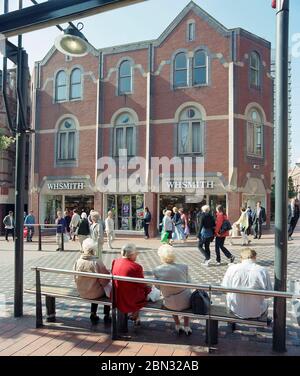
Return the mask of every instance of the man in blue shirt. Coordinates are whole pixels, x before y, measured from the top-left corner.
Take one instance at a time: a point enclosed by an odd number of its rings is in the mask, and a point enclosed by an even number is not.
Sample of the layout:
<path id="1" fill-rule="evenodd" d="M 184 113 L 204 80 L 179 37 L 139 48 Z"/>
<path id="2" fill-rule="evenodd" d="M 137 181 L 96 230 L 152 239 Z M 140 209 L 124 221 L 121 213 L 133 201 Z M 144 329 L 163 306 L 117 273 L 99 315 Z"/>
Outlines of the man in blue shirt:
<path id="1" fill-rule="evenodd" d="M 32 238 L 34 234 L 34 226 L 29 226 L 35 224 L 35 218 L 33 214 L 33 213 L 32 209 L 26 217 L 24 223 L 24 225 L 26 225 L 28 231 L 27 234 L 27 242 L 32 242 Z"/>

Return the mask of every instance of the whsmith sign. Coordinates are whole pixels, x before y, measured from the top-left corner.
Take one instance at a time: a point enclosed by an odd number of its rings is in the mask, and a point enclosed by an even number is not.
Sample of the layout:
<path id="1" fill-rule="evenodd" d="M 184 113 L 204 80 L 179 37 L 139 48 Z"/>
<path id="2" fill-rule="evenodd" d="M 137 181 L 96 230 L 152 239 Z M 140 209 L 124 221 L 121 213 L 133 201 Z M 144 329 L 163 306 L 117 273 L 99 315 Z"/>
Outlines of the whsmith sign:
<path id="1" fill-rule="evenodd" d="M 49 190 L 83 190 L 85 187 L 84 182 L 60 182 L 58 183 L 48 183 L 47 185 Z"/>

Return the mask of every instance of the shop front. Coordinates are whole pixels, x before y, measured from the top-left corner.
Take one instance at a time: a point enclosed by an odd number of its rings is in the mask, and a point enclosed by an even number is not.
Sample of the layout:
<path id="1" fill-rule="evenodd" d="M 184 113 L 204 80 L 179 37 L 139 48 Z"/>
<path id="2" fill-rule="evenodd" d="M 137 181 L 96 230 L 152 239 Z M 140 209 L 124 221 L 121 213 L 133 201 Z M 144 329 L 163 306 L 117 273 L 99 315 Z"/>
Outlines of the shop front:
<path id="1" fill-rule="evenodd" d="M 114 215 L 115 225 L 115 230 L 130 231 L 139 231 L 143 230 L 142 221 L 144 213 L 144 194 L 106 194 L 104 201 L 104 213 L 107 213 L 108 211 L 112 211 Z"/>
<path id="2" fill-rule="evenodd" d="M 75 177 L 65 178 L 66 177 L 60 179 L 56 177 L 54 178 L 48 177 L 43 180 L 40 192 L 40 209 L 39 211 L 40 223 L 54 223 L 55 221 L 57 211 L 60 210 L 64 211 L 68 210 L 70 213 L 73 209 L 77 209 L 79 213 L 84 212 L 89 213 L 90 210 L 95 208 L 94 192 L 92 184 L 90 179 L 86 177 L 82 177 L 74 178 Z"/>

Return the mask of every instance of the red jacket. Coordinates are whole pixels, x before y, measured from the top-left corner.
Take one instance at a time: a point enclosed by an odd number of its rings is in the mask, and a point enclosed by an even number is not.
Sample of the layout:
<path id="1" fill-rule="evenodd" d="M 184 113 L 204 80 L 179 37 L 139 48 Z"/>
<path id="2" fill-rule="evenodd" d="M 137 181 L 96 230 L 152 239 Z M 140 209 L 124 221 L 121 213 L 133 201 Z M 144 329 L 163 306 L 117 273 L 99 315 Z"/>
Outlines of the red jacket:
<path id="1" fill-rule="evenodd" d="M 227 231 L 221 234 L 219 234 L 219 232 L 221 228 L 224 221 L 224 220 L 228 220 L 228 216 L 222 213 L 218 213 L 217 211 L 216 218 L 216 223 L 215 232 L 215 236 L 220 237 L 225 237 L 229 236 L 229 231 Z"/>
<path id="2" fill-rule="evenodd" d="M 119 310 L 124 313 L 135 312 L 142 308 L 147 304 L 146 297 L 152 289 L 145 284 L 121 281 L 113 281 L 114 285 L 116 294 L 116 305 Z M 121 258 L 113 260 L 112 267 L 112 274 L 114 275 L 139 278 L 144 278 L 143 270 L 142 266 L 137 263 L 126 258 Z"/>

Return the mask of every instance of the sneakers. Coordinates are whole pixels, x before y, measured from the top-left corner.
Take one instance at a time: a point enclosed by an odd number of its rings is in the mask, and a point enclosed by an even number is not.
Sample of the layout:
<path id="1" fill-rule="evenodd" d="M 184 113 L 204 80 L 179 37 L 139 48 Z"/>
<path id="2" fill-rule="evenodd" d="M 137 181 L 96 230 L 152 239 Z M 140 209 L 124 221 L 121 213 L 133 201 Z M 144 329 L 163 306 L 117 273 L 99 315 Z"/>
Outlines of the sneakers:
<path id="1" fill-rule="evenodd" d="M 292 241 L 293 239 L 290 235 L 288 238 L 289 241 Z"/>
<path id="2" fill-rule="evenodd" d="M 186 335 L 189 336 L 192 334 L 192 329 L 188 326 L 187 328 L 185 325 L 184 329 L 183 329 Z"/>
<path id="3" fill-rule="evenodd" d="M 234 263 L 235 257 L 236 256 L 231 255 L 233 256 L 229 259 L 229 263 Z"/>
<path id="4" fill-rule="evenodd" d="M 221 266 L 221 262 L 216 262 L 216 264 L 217 266 Z"/>
<path id="5" fill-rule="evenodd" d="M 93 325 L 97 324 L 98 323 L 100 319 L 99 320 L 99 316 L 98 316 L 94 313 L 93 312 L 90 316 L 90 319 Z"/>

